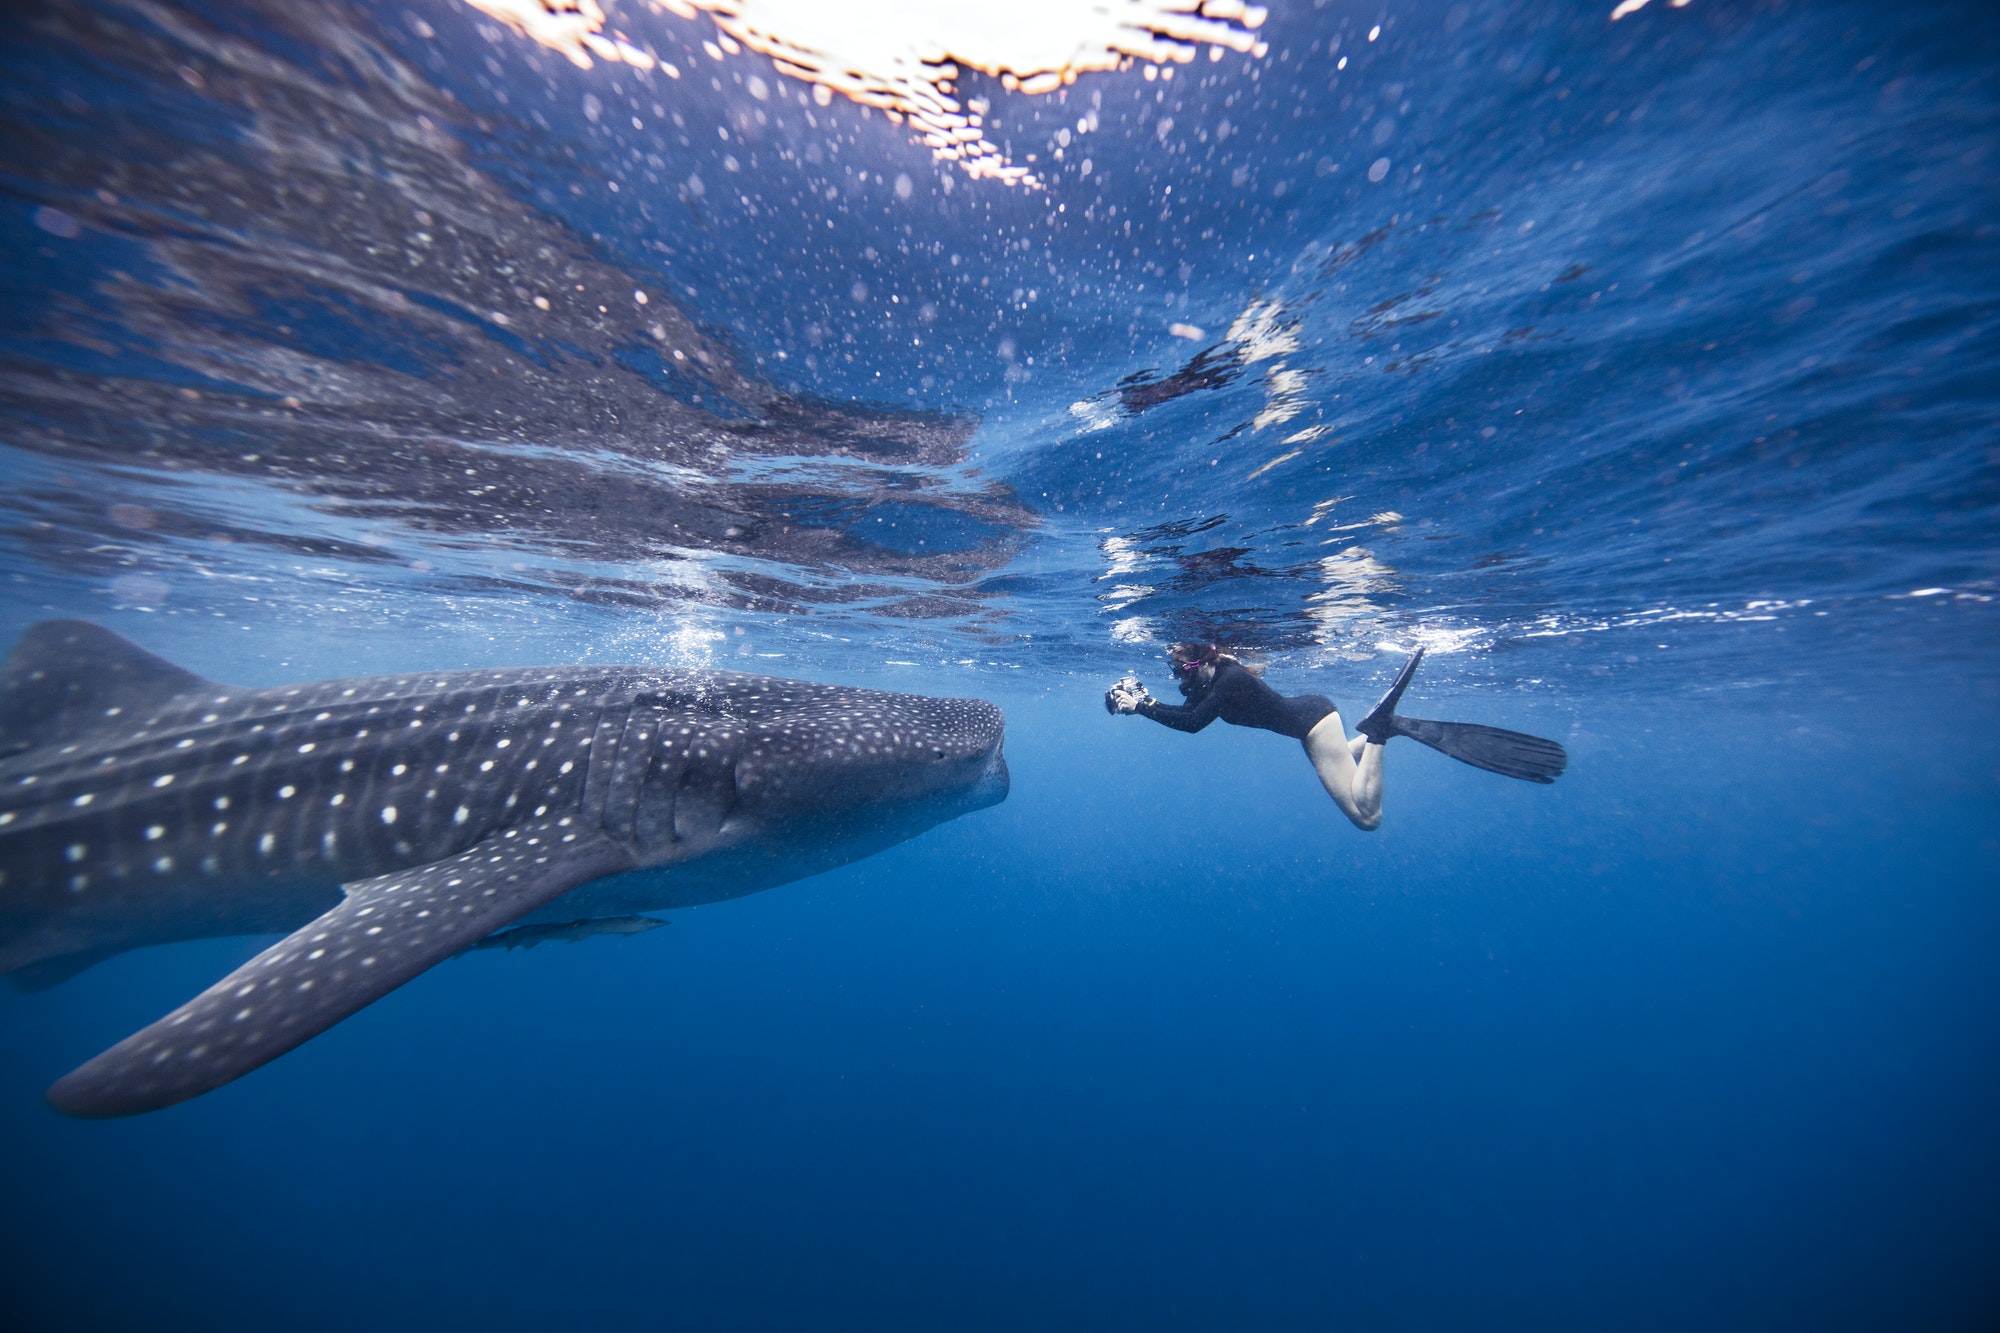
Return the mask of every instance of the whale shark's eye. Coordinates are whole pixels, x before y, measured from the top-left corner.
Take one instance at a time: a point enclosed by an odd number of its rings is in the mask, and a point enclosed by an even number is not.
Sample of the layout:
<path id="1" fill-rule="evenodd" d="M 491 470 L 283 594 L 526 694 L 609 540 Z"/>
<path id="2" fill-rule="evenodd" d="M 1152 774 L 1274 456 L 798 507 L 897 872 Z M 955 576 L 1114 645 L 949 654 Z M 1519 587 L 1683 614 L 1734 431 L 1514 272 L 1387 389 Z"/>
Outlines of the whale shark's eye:
<path id="1" fill-rule="evenodd" d="M 934 757 L 941 760 L 945 757 L 945 752 L 941 749 L 934 749 Z"/>

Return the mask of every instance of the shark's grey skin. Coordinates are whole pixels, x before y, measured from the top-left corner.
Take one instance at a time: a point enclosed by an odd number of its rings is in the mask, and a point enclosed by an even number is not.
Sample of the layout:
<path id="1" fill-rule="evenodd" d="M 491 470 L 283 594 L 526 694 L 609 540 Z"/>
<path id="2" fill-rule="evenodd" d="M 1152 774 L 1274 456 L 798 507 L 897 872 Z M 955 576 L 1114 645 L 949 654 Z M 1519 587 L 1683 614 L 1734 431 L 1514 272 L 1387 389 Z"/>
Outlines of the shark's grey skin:
<path id="1" fill-rule="evenodd" d="M 30 628 L 0 671 L 0 970 L 42 985 L 125 948 L 210 935 L 293 932 L 188 1004 L 57 1081 L 50 1101 L 71 1114 L 102 1117 L 151 1110 L 200 1094 L 251 1070 L 501 927 L 618 916 L 737 897 L 850 862 L 1006 796 L 1002 716 L 993 705 L 729 673 L 620 667 L 551 667 L 345 679 L 260 690 L 223 686 L 186 672 L 91 623 L 54 620 Z"/>
<path id="2" fill-rule="evenodd" d="M 669 924 L 666 920 L 642 915 L 577 919 L 559 923 L 519 925 L 474 942 L 471 949 L 531 949 L 543 942 L 557 941 L 571 943 L 598 936 L 622 936 L 643 933 Z"/>

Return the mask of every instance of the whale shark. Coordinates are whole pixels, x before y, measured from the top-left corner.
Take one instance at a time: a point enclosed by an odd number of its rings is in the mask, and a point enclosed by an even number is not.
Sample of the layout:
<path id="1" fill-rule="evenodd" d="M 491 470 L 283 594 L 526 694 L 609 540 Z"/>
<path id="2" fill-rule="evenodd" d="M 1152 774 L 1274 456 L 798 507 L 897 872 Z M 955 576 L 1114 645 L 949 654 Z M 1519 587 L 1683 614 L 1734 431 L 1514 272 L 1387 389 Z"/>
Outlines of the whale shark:
<path id="1" fill-rule="evenodd" d="M 612 919 L 743 896 L 854 861 L 1006 797 L 1003 717 L 994 705 L 714 670 L 568 666 L 413 673 L 250 689 L 205 680 L 88 621 L 47 621 L 29 628 L 0 668 L 0 972 L 40 987 L 131 947 L 219 935 L 285 933 L 282 939 L 196 997 L 57 1080 L 47 1096 L 59 1111 L 90 1118 L 155 1111 L 212 1090 L 272 1060 L 426 970 L 507 927 Z"/>
<path id="2" fill-rule="evenodd" d="M 470 949 L 530 949 L 541 943 L 552 941 L 575 942 L 600 936 L 618 936 L 639 934 L 670 924 L 666 920 L 642 915 L 592 918 L 568 922 L 520 925 L 504 930 L 475 942 Z"/>

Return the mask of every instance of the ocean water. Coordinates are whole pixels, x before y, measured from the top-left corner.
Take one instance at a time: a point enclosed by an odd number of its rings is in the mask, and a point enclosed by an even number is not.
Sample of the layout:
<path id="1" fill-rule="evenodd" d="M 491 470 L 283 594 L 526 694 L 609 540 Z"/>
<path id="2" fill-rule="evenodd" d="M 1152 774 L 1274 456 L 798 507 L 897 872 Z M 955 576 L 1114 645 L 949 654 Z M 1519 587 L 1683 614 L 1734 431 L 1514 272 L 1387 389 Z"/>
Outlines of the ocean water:
<path id="1" fill-rule="evenodd" d="M 191 1103 L 123 1121 L 68 1121 L 42 1100 L 51 1081 L 259 952 L 270 936 L 134 949 L 47 990 L 0 995 L 0 1323 L 15 1329 L 650 1328 L 1991 1329 L 2000 1314 L 2000 108 L 2000 20 L 1978 3 L 1396 4 L 1295 0 L 1199 18 L 1137 3 L 1111 39 L 1085 8 L 638 2 L 559 12 L 514 2 L 56 3 L 19 8 L 0 58 L 0 634 L 81 616 L 206 676 L 253 686 L 405 670 L 581 662 L 721 667 L 998 702 L 1008 714 L 1009 799 L 835 872 L 669 917 L 670 929 L 453 958 L 271 1065 Z M 1571 767 L 1553 787 L 1518 783 L 1393 744 L 1381 831 L 1349 828 L 1287 739 L 1218 725 L 1193 738 L 1102 710 L 1102 689 L 1129 670 L 1167 696 L 1166 643 L 1216 639 L 1358 717 L 1415 646 L 1430 650 L 1405 707 L 1559 738 Z M 1049 82 L 983 52 L 1047 35 L 1074 66 Z"/>

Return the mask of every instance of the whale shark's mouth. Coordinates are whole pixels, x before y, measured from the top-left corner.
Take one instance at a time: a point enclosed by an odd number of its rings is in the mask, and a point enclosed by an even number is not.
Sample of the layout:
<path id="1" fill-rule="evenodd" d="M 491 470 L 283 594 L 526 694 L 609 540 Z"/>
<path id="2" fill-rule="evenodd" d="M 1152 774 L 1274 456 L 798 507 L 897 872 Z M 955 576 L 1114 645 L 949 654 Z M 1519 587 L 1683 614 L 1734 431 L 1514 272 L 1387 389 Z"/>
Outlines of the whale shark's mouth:
<path id="1" fill-rule="evenodd" d="M 979 779 L 973 785 L 968 794 L 967 810 L 983 809 L 1003 802 L 1010 793 L 1011 785 L 1010 771 L 1004 757 L 1004 741 L 995 745 L 988 764 Z"/>

